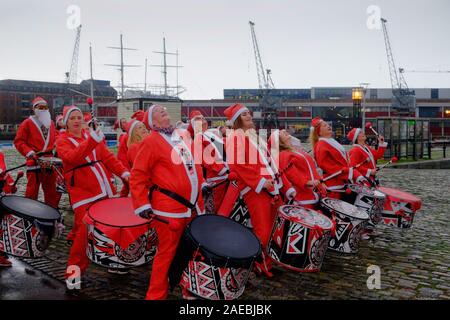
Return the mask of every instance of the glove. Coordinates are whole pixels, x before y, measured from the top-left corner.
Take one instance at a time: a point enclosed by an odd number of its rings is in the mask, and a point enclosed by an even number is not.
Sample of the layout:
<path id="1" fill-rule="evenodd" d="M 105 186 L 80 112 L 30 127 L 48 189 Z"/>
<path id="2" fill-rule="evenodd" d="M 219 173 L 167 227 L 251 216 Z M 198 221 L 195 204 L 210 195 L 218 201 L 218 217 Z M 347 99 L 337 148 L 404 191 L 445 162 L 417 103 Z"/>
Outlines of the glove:
<path id="1" fill-rule="evenodd" d="M 294 190 L 292 190 L 288 193 L 286 195 L 287 199 L 290 200 L 294 199 L 296 196 L 297 195 L 296 190 L 292 189 Z"/>
<path id="2" fill-rule="evenodd" d="M 153 219 L 153 215 L 154 215 L 153 211 L 151 209 L 147 209 L 139 213 L 139 216 L 144 219 Z"/>

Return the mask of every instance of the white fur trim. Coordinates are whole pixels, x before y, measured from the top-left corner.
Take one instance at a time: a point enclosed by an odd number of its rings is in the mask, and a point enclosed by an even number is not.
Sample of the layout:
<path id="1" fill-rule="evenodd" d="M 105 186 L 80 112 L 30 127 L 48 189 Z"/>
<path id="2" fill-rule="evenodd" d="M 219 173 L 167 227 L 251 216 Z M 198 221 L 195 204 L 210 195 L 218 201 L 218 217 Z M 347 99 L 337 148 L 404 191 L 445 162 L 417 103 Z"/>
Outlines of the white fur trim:
<path id="1" fill-rule="evenodd" d="M 350 167 L 349 169 L 348 180 L 352 181 L 353 177 L 353 167 Z"/>
<path id="2" fill-rule="evenodd" d="M 356 182 L 361 182 L 365 180 L 366 180 L 364 176 L 359 176 L 356 180 Z"/>
<path id="3" fill-rule="evenodd" d="M 357 140 L 358 135 L 361 133 L 361 129 L 359 128 L 357 128 L 355 132 L 354 136 L 352 140 L 352 144 L 355 144 Z"/>
<path id="4" fill-rule="evenodd" d="M 261 179 L 258 184 L 256 190 L 255 188 L 255 192 L 259 194 L 261 191 L 266 181 L 266 179 L 265 178 L 261 178 Z"/>
<path id="5" fill-rule="evenodd" d="M 248 113 L 249 111 L 249 109 L 245 107 L 244 107 L 240 109 L 231 117 L 230 121 L 233 125 L 234 123 L 237 119 L 242 113 L 247 111 Z"/>
<path id="6" fill-rule="evenodd" d="M 98 143 L 99 143 L 103 140 L 101 136 L 96 133 L 96 132 L 92 130 L 90 133 L 90 136 Z"/>
<path id="7" fill-rule="evenodd" d="M 130 176 L 130 172 L 126 171 L 121 175 L 122 180 L 123 179 Z"/>
<path id="8" fill-rule="evenodd" d="M 149 125 L 149 126 L 152 130 L 153 128 L 153 122 L 152 118 L 153 110 L 156 105 L 151 105 L 148 110 L 148 120 L 147 118 Z"/>
<path id="9" fill-rule="evenodd" d="M 296 194 L 296 192 L 295 188 L 292 187 L 288 189 L 285 194 L 288 199 L 290 200 L 294 198 L 295 198 Z"/>
<path id="10" fill-rule="evenodd" d="M 27 158 L 35 154 L 35 151 L 32 150 L 26 154 L 26 156 Z"/>
<path id="11" fill-rule="evenodd" d="M 251 190 L 252 189 L 248 186 L 244 188 L 240 193 L 241 196 L 243 196 Z"/>
<path id="12" fill-rule="evenodd" d="M 370 177 L 372 170 L 370 169 L 368 169 L 366 174 L 365 177 L 368 178 Z"/>
<path id="13" fill-rule="evenodd" d="M 388 143 L 386 142 L 382 143 L 381 144 L 380 142 L 379 147 L 387 147 L 388 145 Z"/>
<path id="14" fill-rule="evenodd" d="M 134 210 L 134 212 L 137 216 L 138 215 L 142 212 L 148 209 L 152 209 L 151 205 L 150 204 L 146 204 Z"/>

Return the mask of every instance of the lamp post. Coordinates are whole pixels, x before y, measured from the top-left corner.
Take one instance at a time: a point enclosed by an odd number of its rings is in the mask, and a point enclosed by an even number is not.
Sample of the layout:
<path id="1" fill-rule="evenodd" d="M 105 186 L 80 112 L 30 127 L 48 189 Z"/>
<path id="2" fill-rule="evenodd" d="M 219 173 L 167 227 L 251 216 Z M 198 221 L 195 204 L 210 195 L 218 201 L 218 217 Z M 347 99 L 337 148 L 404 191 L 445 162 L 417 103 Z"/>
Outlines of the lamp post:
<path id="1" fill-rule="evenodd" d="M 362 105 L 362 123 L 361 128 L 365 128 L 365 111 L 366 106 L 365 102 L 365 98 L 367 90 L 368 87 L 370 83 L 362 83 L 358 84 L 362 87 L 363 94 Z"/>
<path id="2" fill-rule="evenodd" d="M 357 87 L 359 88 L 353 88 L 352 91 L 353 111 L 353 120 L 352 127 L 357 128 L 355 127 L 360 127 L 360 120 L 359 122 L 361 109 L 361 104 L 363 97 L 363 91 L 361 87 Z"/>

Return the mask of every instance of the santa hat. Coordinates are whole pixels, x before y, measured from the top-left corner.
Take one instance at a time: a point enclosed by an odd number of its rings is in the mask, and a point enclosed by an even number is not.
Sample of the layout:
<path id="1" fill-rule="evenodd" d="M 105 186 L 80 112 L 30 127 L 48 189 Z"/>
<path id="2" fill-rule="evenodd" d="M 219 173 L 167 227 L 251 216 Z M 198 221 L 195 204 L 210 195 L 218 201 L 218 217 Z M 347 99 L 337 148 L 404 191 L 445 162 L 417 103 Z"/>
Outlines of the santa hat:
<path id="1" fill-rule="evenodd" d="M 129 121 L 126 126 L 126 130 L 129 136 L 131 136 L 133 131 L 139 123 L 141 123 L 143 122 L 133 119 Z"/>
<path id="2" fill-rule="evenodd" d="M 146 126 L 149 130 L 153 129 L 153 118 L 152 120 L 153 115 L 153 111 L 155 107 L 161 107 L 160 105 L 152 104 L 144 114 L 143 121 L 142 121 Z"/>
<path id="3" fill-rule="evenodd" d="M 56 123 L 60 121 L 61 120 L 63 120 L 63 116 L 61 115 L 57 115 L 55 119 L 55 121 Z"/>
<path id="4" fill-rule="evenodd" d="M 310 129 L 311 131 L 315 131 L 318 136 L 320 133 L 320 126 L 323 121 L 324 120 L 319 117 L 316 117 L 312 119 L 311 124 L 312 125 Z"/>
<path id="5" fill-rule="evenodd" d="M 356 140 L 357 140 L 358 136 L 361 132 L 362 131 L 361 128 L 353 128 L 347 135 L 348 140 L 349 140 L 353 143 L 351 144 L 355 144 Z"/>
<path id="6" fill-rule="evenodd" d="M 143 110 L 139 110 L 132 114 L 131 119 L 135 119 L 142 122 L 144 117 L 144 112 Z"/>
<path id="7" fill-rule="evenodd" d="M 249 112 L 248 108 L 241 104 L 235 104 L 224 110 L 225 117 L 226 116 L 230 122 L 231 125 L 235 124 L 234 123 L 240 115 L 244 112 Z"/>
<path id="8" fill-rule="evenodd" d="M 70 105 L 72 106 L 64 106 L 63 111 L 63 121 L 64 125 L 67 125 L 67 122 L 70 115 L 73 111 L 80 111 L 78 112 L 82 113 L 80 109 L 74 105 Z"/>
<path id="9" fill-rule="evenodd" d="M 48 106 L 48 105 L 47 101 L 42 98 L 43 97 L 37 96 L 32 102 L 32 107 L 35 108 L 38 106 L 42 105 L 47 106 Z"/>

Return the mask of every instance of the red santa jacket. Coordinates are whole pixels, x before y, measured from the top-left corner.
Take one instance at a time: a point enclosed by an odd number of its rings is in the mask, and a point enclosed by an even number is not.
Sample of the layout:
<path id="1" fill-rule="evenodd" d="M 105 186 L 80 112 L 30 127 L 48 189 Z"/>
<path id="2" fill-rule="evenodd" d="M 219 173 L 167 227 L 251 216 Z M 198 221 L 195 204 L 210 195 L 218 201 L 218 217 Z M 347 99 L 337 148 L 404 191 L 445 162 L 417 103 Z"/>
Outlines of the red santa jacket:
<path id="1" fill-rule="evenodd" d="M 377 150 L 367 145 L 354 144 L 352 148 L 349 153 L 350 159 L 350 165 L 354 166 L 364 161 L 369 157 L 369 161 L 365 163 L 358 168 L 358 171 L 367 178 L 370 178 L 372 174 L 376 173 L 376 161 L 383 157 L 385 151 L 387 146 L 386 142 L 379 145 Z"/>
<path id="2" fill-rule="evenodd" d="M 128 138 L 128 134 L 126 133 L 124 134 L 122 134 L 119 138 L 119 143 L 117 156 L 118 160 L 122 162 L 122 163 L 126 168 L 130 170 L 132 168 L 130 167 L 129 166 L 127 156 L 128 149 L 127 144 Z"/>
<path id="3" fill-rule="evenodd" d="M 290 182 L 281 175 L 281 179 L 278 174 L 278 169 L 274 160 L 270 155 L 268 156 L 264 150 L 268 150 L 262 141 L 262 145 L 258 145 L 256 135 L 250 138 L 251 132 L 244 133 L 242 130 L 236 130 L 227 137 L 226 147 L 227 161 L 230 171 L 235 172 L 238 177 L 237 182 L 242 196 L 250 190 L 260 193 L 266 180 L 274 180 L 274 188 L 266 191 L 273 195 L 279 194 L 283 184 L 286 189 L 290 189 Z"/>
<path id="4" fill-rule="evenodd" d="M 145 210 L 150 209 L 157 215 L 173 218 L 185 218 L 191 216 L 192 210 L 178 201 L 158 190 L 153 191 L 149 202 L 149 190 L 156 187 L 175 193 L 195 206 L 196 211 L 200 214 L 204 214 L 204 208 L 201 190 L 205 183 L 202 176 L 201 163 L 194 163 L 192 152 L 192 140 L 186 131 L 182 132 L 177 130 L 171 135 L 153 131 L 143 140 L 135 158 L 130 180 L 130 188 L 136 215 Z"/>
<path id="5" fill-rule="evenodd" d="M 20 125 L 14 140 L 14 144 L 17 150 L 25 157 L 29 157 L 32 153 L 43 152 L 50 152 L 54 149 L 56 138 L 56 130 L 52 121 L 46 140 L 43 134 L 38 120 L 34 116 L 30 116 L 30 117 L 23 121 Z M 27 166 L 28 170 L 36 169 L 40 168 L 33 162 L 30 162 Z"/>
<path id="6" fill-rule="evenodd" d="M 141 142 L 137 143 L 133 143 L 128 149 L 127 154 L 127 160 L 128 168 L 132 168 L 139 149 L 141 145 Z"/>
<path id="7" fill-rule="evenodd" d="M 4 185 L 3 190 L 5 194 L 9 194 L 12 193 L 12 189 L 14 182 L 14 180 L 9 173 L 5 174 L 6 168 L 6 164 L 4 159 L 4 155 L 1 151 L 0 154 L 0 181 L 3 181 Z"/>
<path id="8" fill-rule="evenodd" d="M 296 190 L 296 195 L 295 199 L 298 203 L 303 205 L 312 204 L 316 204 L 319 200 L 319 196 L 313 189 L 313 188 L 306 185 L 309 180 L 320 180 L 321 178 L 317 170 L 315 161 L 309 154 L 303 151 L 291 151 L 285 150 L 280 152 L 279 157 L 279 166 L 282 176 L 285 176 Z"/>
<path id="9" fill-rule="evenodd" d="M 319 138 L 319 140 L 314 147 L 314 156 L 318 165 L 323 171 L 324 178 L 344 168 L 351 166 L 348 155 L 343 146 L 332 138 Z M 325 182 L 325 183 L 330 190 L 342 189 L 349 180 L 352 183 L 361 181 L 363 177 L 357 169 L 349 168 L 347 173 L 343 173 Z"/>
<path id="10" fill-rule="evenodd" d="M 76 137 L 66 132 L 62 133 L 58 138 L 56 148 L 58 155 L 63 160 L 64 175 L 72 207 L 74 209 L 82 205 L 95 201 L 104 197 L 111 197 L 115 195 L 116 191 L 109 177 L 110 172 L 123 178 L 130 174 L 126 169 L 115 157 L 113 153 L 109 151 L 98 135 L 93 132 L 89 133 L 84 130 L 81 138 Z"/>

